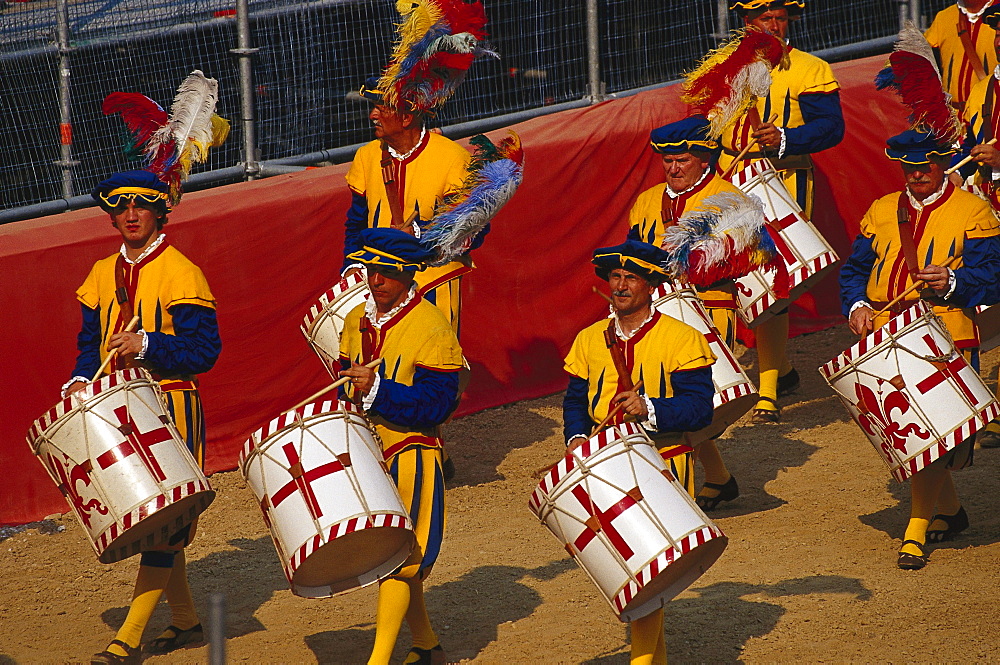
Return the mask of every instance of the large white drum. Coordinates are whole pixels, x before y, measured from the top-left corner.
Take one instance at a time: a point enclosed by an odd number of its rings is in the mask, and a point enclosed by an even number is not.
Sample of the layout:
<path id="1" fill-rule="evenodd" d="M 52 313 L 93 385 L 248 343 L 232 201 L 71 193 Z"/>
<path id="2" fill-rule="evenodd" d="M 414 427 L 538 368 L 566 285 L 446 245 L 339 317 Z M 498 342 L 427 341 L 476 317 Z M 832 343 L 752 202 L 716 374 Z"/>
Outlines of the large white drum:
<path id="1" fill-rule="evenodd" d="M 623 623 L 633 621 L 661 607 L 700 577 L 719 557 L 729 541 L 722 531 L 704 514 L 668 470 L 653 443 L 636 424 L 626 423 L 603 430 L 569 453 L 545 475 L 529 499 L 529 507 L 587 573 Z"/>
<path id="2" fill-rule="evenodd" d="M 350 311 L 367 300 L 370 295 L 365 271 L 363 270 L 343 278 L 329 290 L 320 296 L 316 303 L 312 305 L 300 328 L 309 343 L 334 379 L 339 378 L 334 375 L 332 368 L 339 367 L 339 358 L 340 340 L 345 318 Z"/>
<path id="3" fill-rule="evenodd" d="M 779 298 L 773 288 L 775 273 L 773 269 L 754 271 L 736 281 L 740 317 L 748 327 L 754 327 L 772 317 L 813 286 L 832 269 L 839 257 L 811 222 L 806 219 L 802 210 L 768 159 L 752 161 L 747 167 L 733 175 L 732 182 L 746 194 L 755 196 L 762 201 L 767 227 L 785 263 L 789 279 L 789 297 Z"/>
<path id="4" fill-rule="evenodd" d="M 239 462 L 240 470 L 258 500 L 292 591 L 299 596 L 314 598 L 327 597 L 371 584 L 388 575 L 407 559 L 415 543 L 412 523 L 383 460 L 381 444 L 360 410 L 348 401 L 314 402 L 274 419 L 252 435 L 245 444 Z"/>
<path id="5" fill-rule="evenodd" d="M 967 439 L 1000 413 L 1000 407 L 977 373 L 956 349 L 944 325 L 925 302 L 921 301 L 890 319 L 887 323 L 823 366 L 819 370 L 868 437 L 897 481 L 904 481 Z"/>
<path id="6" fill-rule="evenodd" d="M 758 400 L 757 390 L 721 336 L 703 305 L 695 290 L 688 286 L 681 287 L 667 283 L 658 286 L 654 295 L 653 305 L 659 312 L 688 324 L 704 334 L 717 360 L 712 367 L 712 376 L 715 387 L 713 422 L 709 426 L 696 432 L 684 434 L 685 442 L 689 445 L 694 445 L 708 439 L 718 436 L 752 408 Z"/>
<path id="7" fill-rule="evenodd" d="M 32 424 L 26 440 L 71 506 L 102 563 L 112 563 L 167 543 L 170 538 L 194 520 L 215 499 L 215 493 L 167 413 L 159 385 L 143 369 L 126 369 L 106 376 L 62 400 Z"/>

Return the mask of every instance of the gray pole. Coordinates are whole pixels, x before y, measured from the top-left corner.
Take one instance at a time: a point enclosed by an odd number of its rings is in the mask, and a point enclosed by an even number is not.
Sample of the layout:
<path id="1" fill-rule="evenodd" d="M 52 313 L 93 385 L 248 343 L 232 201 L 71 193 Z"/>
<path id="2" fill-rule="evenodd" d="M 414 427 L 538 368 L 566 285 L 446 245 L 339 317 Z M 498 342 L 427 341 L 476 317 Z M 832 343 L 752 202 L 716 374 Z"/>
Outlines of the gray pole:
<path id="1" fill-rule="evenodd" d="M 253 71 L 251 57 L 259 50 L 250 46 L 250 28 L 248 0 L 236 0 L 237 20 L 237 48 L 229 51 L 238 57 L 240 86 L 241 110 L 241 122 L 243 133 L 244 176 L 246 180 L 255 180 L 260 173 L 256 142 L 256 131 L 254 105 Z"/>
<path id="2" fill-rule="evenodd" d="M 720 41 L 726 39 L 728 36 L 728 0 L 717 0 L 717 25 L 715 37 Z"/>
<path id="3" fill-rule="evenodd" d="M 586 34 L 587 48 L 588 82 L 588 97 L 592 104 L 602 101 L 605 97 L 604 86 L 601 77 L 599 53 L 600 41 L 598 19 L 598 0 L 586 0 L 586 8 L 587 30 Z"/>
<path id="4" fill-rule="evenodd" d="M 918 29 L 922 31 L 924 27 L 922 24 L 922 13 L 920 0 L 909 0 L 910 10 L 910 18 Z"/>
<path id="5" fill-rule="evenodd" d="M 226 610 L 225 595 L 219 592 L 211 593 L 209 600 L 210 606 L 209 641 L 210 646 L 209 657 L 209 665 L 224 665 L 226 661 Z"/>
<path id="6" fill-rule="evenodd" d="M 72 136 L 70 86 L 70 54 L 73 50 L 70 44 L 70 37 L 68 13 L 68 0 L 57 0 L 56 8 L 58 52 L 60 120 L 59 130 L 60 138 L 60 159 L 54 163 L 62 168 L 62 186 L 63 198 L 71 198 L 74 193 L 72 167 L 80 163 L 72 159 Z"/>

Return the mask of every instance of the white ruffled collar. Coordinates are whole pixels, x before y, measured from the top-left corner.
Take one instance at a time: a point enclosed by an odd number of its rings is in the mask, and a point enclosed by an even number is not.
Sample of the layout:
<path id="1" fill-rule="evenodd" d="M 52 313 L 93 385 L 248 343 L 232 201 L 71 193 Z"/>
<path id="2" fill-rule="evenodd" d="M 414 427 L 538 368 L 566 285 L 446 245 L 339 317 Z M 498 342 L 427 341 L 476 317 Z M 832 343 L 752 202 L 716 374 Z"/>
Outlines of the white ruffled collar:
<path id="1" fill-rule="evenodd" d="M 162 232 L 134 261 L 129 258 L 127 254 L 127 246 L 123 243 L 120 249 L 120 252 L 125 261 L 131 265 L 135 265 L 139 263 L 157 249 L 167 237 Z"/>
<path id="2" fill-rule="evenodd" d="M 616 311 L 612 305 L 609 305 L 610 314 L 609 317 L 613 319 L 615 323 L 615 330 L 618 337 L 624 341 L 628 341 L 630 339 L 647 324 L 650 322 L 655 315 L 657 310 L 651 306 L 649 308 L 649 313 L 642 323 L 629 333 L 627 334 L 624 332 Z"/>
<path id="3" fill-rule="evenodd" d="M 412 301 L 416 295 L 416 286 L 414 283 L 410 288 L 408 295 L 400 304 L 393 308 L 383 315 L 379 316 L 377 312 L 376 304 L 374 298 L 370 298 L 366 301 L 365 310 L 366 315 L 373 326 L 378 330 L 389 321 Z"/>
<path id="4" fill-rule="evenodd" d="M 665 185 L 668 196 L 672 199 L 674 199 L 697 188 L 708 176 L 712 170 L 711 166 L 708 166 L 699 179 L 690 187 L 680 192 L 676 192 L 667 184 Z"/>

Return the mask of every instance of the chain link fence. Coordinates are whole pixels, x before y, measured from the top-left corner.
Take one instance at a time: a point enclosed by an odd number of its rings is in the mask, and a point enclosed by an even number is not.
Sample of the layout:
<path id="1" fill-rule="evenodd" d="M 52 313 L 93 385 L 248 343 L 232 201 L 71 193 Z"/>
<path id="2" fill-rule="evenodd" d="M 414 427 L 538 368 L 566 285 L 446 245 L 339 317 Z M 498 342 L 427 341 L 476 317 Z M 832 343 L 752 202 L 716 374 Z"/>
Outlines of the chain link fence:
<path id="1" fill-rule="evenodd" d="M 116 90 L 142 92 L 168 108 L 177 85 L 191 70 L 200 69 L 220 82 L 219 113 L 233 121 L 233 135 L 201 170 L 232 170 L 244 162 L 240 98 L 241 84 L 252 88 L 257 152 L 250 161 L 282 159 L 360 143 L 371 138 L 366 106 L 354 94 L 363 79 L 382 70 L 390 50 L 397 16 L 393 0 L 250 0 L 248 5 L 253 81 L 241 81 L 237 59 L 236 0 L 0 0 L 0 137 L 0 208 L 8 209 L 85 194 L 106 174 L 130 167 L 121 150 L 125 131 L 119 117 L 104 117 L 100 110 L 103 97 Z M 500 56 L 475 63 L 466 83 L 433 123 L 444 126 L 584 99 L 588 94 L 587 0 L 486 0 L 491 44 Z M 597 0 L 599 75 L 608 94 L 675 80 L 739 21 L 718 0 Z M 911 6 L 904 0 L 847 0 L 835 3 L 810 0 L 805 17 L 791 26 L 790 38 L 797 47 L 812 51 L 893 35 Z M 920 5 L 926 23 L 949 2 L 924 0 Z"/>

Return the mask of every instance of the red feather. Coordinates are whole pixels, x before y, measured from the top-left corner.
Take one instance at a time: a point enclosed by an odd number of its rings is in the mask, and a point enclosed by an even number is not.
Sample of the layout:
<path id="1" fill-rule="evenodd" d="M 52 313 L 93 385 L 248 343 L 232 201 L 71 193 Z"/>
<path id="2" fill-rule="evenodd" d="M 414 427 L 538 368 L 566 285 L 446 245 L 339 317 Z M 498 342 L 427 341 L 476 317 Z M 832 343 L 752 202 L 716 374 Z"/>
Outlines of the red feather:
<path id="1" fill-rule="evenodd" d="M 168 122 L 168 114 L 161 106 L 151 99 L 138 93 L 113 92 L 106 97 L 103 103 L 102 110 L 105 115 L 120 113 L 124 122 L 133 136 L 136 146 L 141 146 L 158 130 Z"/>
<path id="2" fill-rule="evenodd" d="M 941 80 L 932 63 L 920 55 L 906 51 L 895 51 L 888 57 L 903 103 L 911 110 L 911 122 L 915 125 L 922 125 L 941 142 L 952 143 L 962 138 L 961 128 L 957 122 L 948 97 L 942 86 Z"/>
<path id="3" fill-rule="evenodd" d="M 748 30 L 732 54 L 694 81 L 688 93 L 693 99 L 697 99 L 697 107 L 703 115 L 728 98 L 732 91 L 732 83 L 735 77 L 749 65 L 763 58 L 769 62 L 772 68 L 780 63 L 785 53 L 785 48 L 780 39 L 756 29 Z"/>

